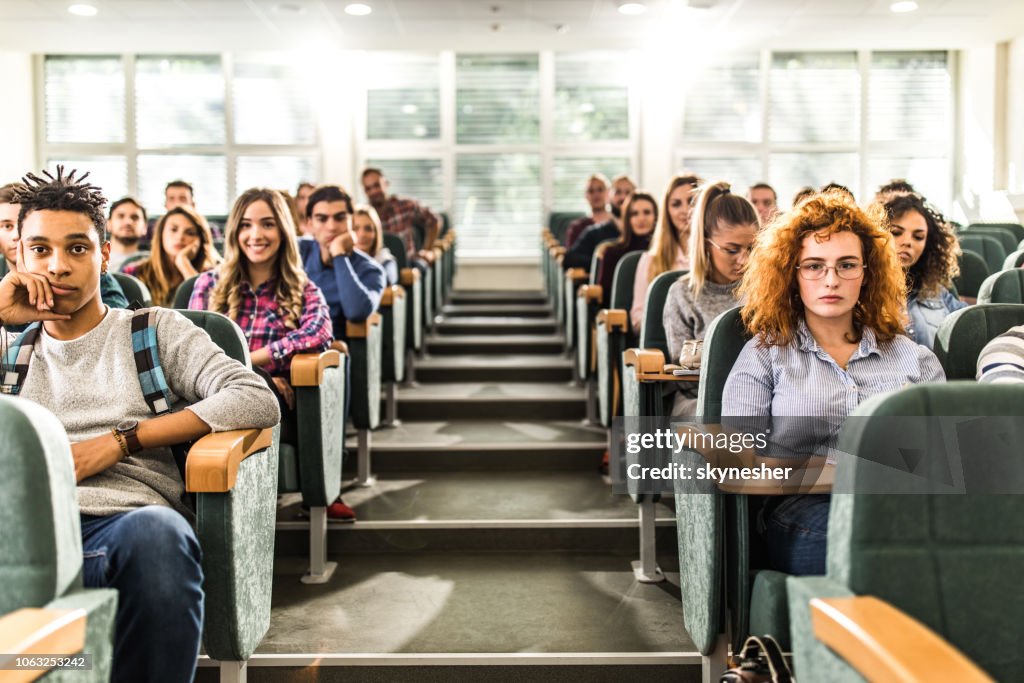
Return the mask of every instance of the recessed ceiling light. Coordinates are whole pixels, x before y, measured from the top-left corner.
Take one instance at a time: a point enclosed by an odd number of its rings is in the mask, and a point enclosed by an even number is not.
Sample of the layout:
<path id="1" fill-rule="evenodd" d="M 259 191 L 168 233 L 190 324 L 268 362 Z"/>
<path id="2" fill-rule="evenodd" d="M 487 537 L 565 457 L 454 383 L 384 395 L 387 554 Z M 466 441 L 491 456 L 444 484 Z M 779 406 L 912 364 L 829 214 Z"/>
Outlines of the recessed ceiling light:
<path id="1" fill-rule="evenodd" d="M 288 2 L 284 2 L 273 5 L 273 11 L 278 14 L 293 16 L 301 16 L 305 14 L 305 8 L 300 4 Z"/>
<path id="2" fill-rule="evenodd" d="M 890 10 L 895 13 L 907 13 L 915 11 L 918 9 L 918 4 L 913 0 L 901 0 L 890 5 Z"/>
<path id="3" fill-rule="evenodd" d="M 620 14 L 631 16 L 639 15 L 644 13 L 647 11 L 647 7 L 643 3 L 633 2 L 619 4 L 618 10 Z"/>
<path id="4" fill-rule="evenodd" d="M 344 11 L 348 14 L 354 16 L 365 16 L 370 14 L 373 10 L 369 5 L 362 3 L 352 3 L 345 6 Z"/>
<path id="5" fill-rule="evenodd" d="M 98 14 L 98 10 L 95 6 L 87 4 L 73 4 L 68 7 L 68 12 L 76 16 L 89 17 L 95 16 Z"/>

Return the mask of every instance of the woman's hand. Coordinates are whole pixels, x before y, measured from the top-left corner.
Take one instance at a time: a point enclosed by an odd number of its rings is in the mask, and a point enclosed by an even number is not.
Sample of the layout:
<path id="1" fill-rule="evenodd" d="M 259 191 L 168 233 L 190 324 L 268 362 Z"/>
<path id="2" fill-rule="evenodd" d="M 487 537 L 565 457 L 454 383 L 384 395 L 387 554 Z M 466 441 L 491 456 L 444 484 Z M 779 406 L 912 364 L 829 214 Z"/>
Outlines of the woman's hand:
<path id="1" fill-rule="evenodd" d="M 0 320 L 5 325 L 18 325 L 38 321 L 70 320 L 71 315 L 53 313 L 54 296 L 48 281 L 44 276 L 28 272 L 10 271 L 0 282 Z"/>
<path id="2" fill-rule="evenodd" d="M 197 270 L 192 264 L 192 260 L 199 252 L 201 245 L 201 241 L 197 240 L 180 251 L 175 258 L 175 265 L 185 280 L 199 274 Z"/>
<path id="3" fill-rule="evenodd" d="M 117 439 L 113 434 L 109 432 L 101 436 L 72 444 L 71 449 L 75 470 L 76 482 L 80 482 L 104 471 L 119 462 L 123 454 L 121 447 Z"/>

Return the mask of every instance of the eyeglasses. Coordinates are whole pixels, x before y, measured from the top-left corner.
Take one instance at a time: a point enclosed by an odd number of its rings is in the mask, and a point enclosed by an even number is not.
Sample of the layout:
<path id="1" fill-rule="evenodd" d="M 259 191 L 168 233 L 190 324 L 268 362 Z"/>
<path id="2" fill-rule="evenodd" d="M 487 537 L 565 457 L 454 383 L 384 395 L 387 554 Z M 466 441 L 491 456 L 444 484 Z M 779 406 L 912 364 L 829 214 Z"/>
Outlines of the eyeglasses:
<path id="1" fill-rule="evenodd" d="M 825 278 L 827 273 L 830 269 L 835 270 L 837 277 L 848 280 L 854 280 L 861 276 L 866 269 L 866 265 L 858 261 L 842 261 L 833 266 L 829 266 L 823 263 L 817 262 L 813 262 L 795 266 L 801 277 L 806 280 L 819 280 Z"/>
<path id="2" fill-rule="evenodd" d="M 706 241 L 730 257 L 735 258 L 744 253 L 748 255 L 753 251 L 753 245 L 738 248 L 734 247 L 724 247 L 718 244 L 709 238 L 706 238 Z"/>

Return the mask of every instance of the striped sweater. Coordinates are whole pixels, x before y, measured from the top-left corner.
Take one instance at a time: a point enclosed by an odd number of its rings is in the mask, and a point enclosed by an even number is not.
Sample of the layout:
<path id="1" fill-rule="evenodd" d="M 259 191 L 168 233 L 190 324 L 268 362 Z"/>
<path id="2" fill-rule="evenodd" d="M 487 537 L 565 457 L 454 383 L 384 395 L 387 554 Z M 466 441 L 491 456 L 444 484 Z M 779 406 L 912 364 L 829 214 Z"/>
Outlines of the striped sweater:
<path id="1" fill-rule="evenodd" d="M 977 368 L 977 377 L 979 382 L 992 383 L 1024 383 L 1024 325 L 1011 328 L 1005 333 L 992 339 L 983 349 L 979 356 Z"/>

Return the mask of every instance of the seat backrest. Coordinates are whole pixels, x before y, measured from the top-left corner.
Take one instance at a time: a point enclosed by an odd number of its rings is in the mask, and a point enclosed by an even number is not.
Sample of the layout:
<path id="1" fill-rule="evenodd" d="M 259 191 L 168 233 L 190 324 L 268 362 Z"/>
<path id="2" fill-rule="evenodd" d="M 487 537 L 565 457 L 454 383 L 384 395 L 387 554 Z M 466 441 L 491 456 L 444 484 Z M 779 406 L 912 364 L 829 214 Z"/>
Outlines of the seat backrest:
<path id="1" fill-rule="evenodd" d="M 970 230 L 976 228 L 986 228 L 995 227 L 1004 229 L 1011 232 L 1015 235 L 1018 242 L 1024 241 L 1024 225 L 1017 223 L 972 223 L 965 228 L 965 230 Z"/>
<path id="2" fill-rule="evenodd" d="M 1024 386 L 957 382 L 942 384 L 921 384 L 864 401 L 847 421 L 837 443 L 841 453 L 836 472 L 836 489 L 855 493 L 833 493 L 828 530 L 827 574 L 857 594 L 878 596 L 939 633 L 997 680 L 1017 680 L 1024 664 L 1024 651 L 1020 647 L 1020 614 L 1012 607 L 1020 605 L 1020 578 L 1024 573 L 1024 495 L 982 494 L 977 482 L 1004 482 L 1019 491 L 1024 482 L 1024 463 L 1019 450 L 1024 434 Z M 924 481 L 921 472 L 945 473 L 949 481 L 962 481 L 971 495 L 934 493 L 879 495 Z M 945 430 L 919 416 L 1004 417 L 959 421 L 956 429 Z M 943 448 L 942 432 L 957 440 Z"/>
<path id="3" fill-rule="evenodd" d="M 152 297 L 146 285 L 140 280 L 130 275 L 119 272 L 112 272 L 111 275 L 115 278 L 122 289 L 130 305 L 137 304 L 141 307 L 147 307 L 152 305 Z"/>
<path id="4" fill-rule="evenodd" d="M 173 302 L 174 309 L 182 310 L 187 309 L 194 287 L 196 281 L 199 276 L 194 276 L 183 281 L 176 291 Z"/>
<path id="5" fill-rule="evenodd" d="M 990 272 L 987 264 L 982 256 L 972 251 L 962 251 L 958 258 L 960 273 L 954 280 L 955 288 L 960 296 L 976 298 L 980 289 L 982 282 L 989 276 Z"/>
<path id="6" fill-rule="evenodd" d="M 408 267 L 407 255 L 404 241 L 399 235 L 392 233 L 385 233 L 383 236 L 383 244 L 392 254 L 395 257 L 397 266 L 400 270 Z"/>
<path id="7" fill-rule="evenodd" d="M 649 284 L 646 295 L 644 317 L 641 327 L 640 340 L 640 349 L 660 349 L 668 362 L 672 362 L 669 354 L 663 320 L 663 311 L 669 290 L 674 283 L 688 271 L 676 270 L 660 274 Z"/>
<path id="8" fill-rule="evenodd" d="M 82 550 L 75 481 L 69 443 L 63 426 L 53 414 L 35 402 L 0 395 L 0 491 L 3 522 L 0 526 L 0 615 L 24 607 L 41 607 L 73 588 L 81 586 Z"/>
<path id="9" fill-rule="evenodd" d="M 1024 269 L 1011 269 L 992 274 L 982 283 L 978 295 L 978 303 L 1024 303 Z"/>
<path id="10" fill-rule="evenodd" d="M 977 360 L 984 346 L 995 337 L 1006 332 L 1010 328 L 1024 323 L 1024 304 L 980 304 L 955 311 L 945 318 L 936 333 L 933 350 L 943 367 L 947 380 L 965 379 L 970 380 L 976 377 Z"/>
<path id="11" fill-rule="evenodd" d="M 1015 250 L 1020 240 L 1016 231 L 1006 226 L 986 225 L 971 225 L 962 234 L 979 234 L 988 235 L 996 238 L 1008 253 Z"/>
<path id="12" fill-rule="evenodd" d="M 634 283 L 638 263 L 644 252 L 639 251 L 626 253 L 619 261 L 614 272 L 610 304 L 610 308 L 629 311 L 632 306 Z"/>
<path id="13" fill-rule="evenodd" d="M 740 352 L 751 337 L 744 327 L 740 313 L 741 308 L 737 306 L 722 313 L 711 322 L 706 331 L 704 339 L 700 379 L 698 387 L 697 415 L 709 420 L 719 420 L 722 416 L 722 406 L 724 387 L 730 372 Z"/>
<path id="14" fill-rule="evenodd" d="M 1007 251 L 999 240 L 991 236 L 974 232 L 963 232 L 958 235 L 961 249 L 975 252 L 983 258 L 990 273 L 1000 270 L 1007 255 Z"/>
<path id="15" fill-rule="evenodd" d="M 554 236 L 560 243 L 564 243 L 567 230 L 572 221 L 585 216 L 585 213 L 576 211 L 566 212 L 557 212 L 551 212 L 549 217 L 548 228 Z"/>
<path id="16" fill-rule="evenodd" d="M 233 321 L 222 314 L 210 311 L 186 310 L 178 310 L 195 325 L 205 330 L 212 340 L 216 344 L 230 357 L 242 363 L 247 367 L 251 367 L 248 345 L 242 330 Z"/>
<path id="17" fill-rule="evenodd" d="M 1024 267 L 1024 248 L 1020 248 L 1009 254 L 1003 264 L 1003 270 L 1018 268 Z"/>

